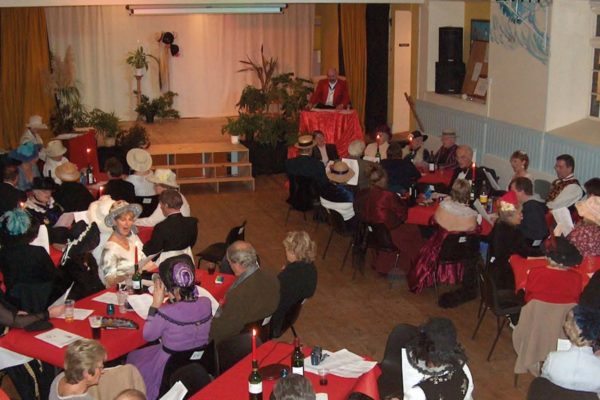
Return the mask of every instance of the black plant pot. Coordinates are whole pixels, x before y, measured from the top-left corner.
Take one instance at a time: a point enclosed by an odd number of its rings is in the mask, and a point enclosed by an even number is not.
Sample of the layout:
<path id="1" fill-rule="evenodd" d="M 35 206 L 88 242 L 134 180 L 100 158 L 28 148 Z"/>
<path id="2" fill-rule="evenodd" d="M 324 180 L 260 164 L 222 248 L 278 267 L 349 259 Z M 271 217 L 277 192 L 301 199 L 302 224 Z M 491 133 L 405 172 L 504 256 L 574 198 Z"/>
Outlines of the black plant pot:
<path id="1" fill-rule="evenodd" d="M 154 123 L 155 114 L 151 113 L 147 113 L 149 114 L 145 114 L 145 117 L 146 123 Z"/>
<path id="2" fill-rule="evenodd" d="M 254 141 L 242 140 L 241 143 L 245 145 L 249 150 L 249 155 L 252 166 L 253 176 L 281 173 L 285 171 L 285 161 L 287 158 L 287 147 L 284 142 L 280 142 L 275 146 L 260 144 Z"/>

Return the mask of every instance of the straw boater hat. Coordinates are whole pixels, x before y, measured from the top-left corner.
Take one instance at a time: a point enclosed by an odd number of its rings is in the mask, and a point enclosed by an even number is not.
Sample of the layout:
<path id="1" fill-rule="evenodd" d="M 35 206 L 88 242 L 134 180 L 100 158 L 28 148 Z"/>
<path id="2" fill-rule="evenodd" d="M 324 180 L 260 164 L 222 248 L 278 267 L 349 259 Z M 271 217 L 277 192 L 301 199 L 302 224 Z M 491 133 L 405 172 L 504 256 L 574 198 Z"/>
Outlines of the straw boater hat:
<path id="1" fill-rule="evenodd" d="M 298 141 L 295 145 L 296 148 L 301 149 L 306 149 L 314 147 L 316 143 L 314 142 L 313 137 L 312 135 L 302 135 L 298 137 Z"/>
<path id="2" fill-rule="evenodd" d="M 127 163 L 132 170 L 139 172 L 146 172 L 151 168 L 152 164 L 152 159 L 149 153 L 142 149 L 134 148 L 129 150 L 126 156 Z"/>
<path id="3" fill-rule="evenodd" d="M 102 233 L 112 233 L 112 228 L 108 227 L 105 223 L 105 218 L 109 213 L 112 206 L 115 202 L 110 195 L 102 195 L 98 200 L 91 203 L 88 209 L 87 213 L 87 217 L 89 222 L 95 222 Z"/>
<path id="4" fill-rule="evenodd" d="M 153 175 L 146 178 L 148 181 L 157 184 L 168 186 L 174 188 L 180 188 L 176 181 L 176 175 L 171 170 L 167 169 L 156 169 Z"/>
<path id="5" fill-rule="evenodd" d="M 42 117 L 38 115 L 35 115 L 30 117 L 28 122 L 26 126 L 27 128 L 42 129 L 48 129 L 47 125 L 42 122 Z"/>
<path id="6" fill-rule="evenodd" d="M 355 174 L 353 170 L 345 163 L 342 161 L 337 161 L 333 163 L 333 164 L 327 174 L 328 179 L 334 182 L 339 183 L 345 183 L 349 181 Z"/>
<path id="7" fill-rule="evenodd" d="M 55 174 L 57 178 L 64 182 L 77 182 L 80 178 L 80 172 L 76 164 L 68 162 L 58 166 L 55 170 Z"/>
<path id="8" fill-rule="evenodd" d="M 64 155 L 67 151 L 67 150 L 64 146 L 61 140 L 51 140 L 48 144 L 45 151 L 46 151 L 46 155 L 49 157 L 56 157 Z"/>
<path id="9" fill-rule="evenodd" d="M 583 218 L 588 220 L 596 224 L 596 225 L 600 225 L 600 197 L 596 196 L 592 196 L 584 200 L 580 201 L 576 203 L 576 207 L 579 215 Z"/>
<path id="10" fill-rule="evenodd" d="M 457 136 L 455 131 L 451 129 L 445 129 L 443 130 L 442 131 L 442 136 L 445 136 L 452 137 L 456 138 Z"/>
<path id="11" fill-rule="evenodd" d="M 25 142 L 9 153 L 9 157 L 15 160 L 23 162 L 28 162 L 35 159 L 39 157 L 39 152 L 42 146 L 38 144 L 31 142 Z"/>
<path id="12" fill-rule="evenodd" d="M 113 203 L 108 214 L 104 219 L 105 225 L 112 228 L 115 224 L 115 220 L 122 214 L 126 212 L 132 212 L 135 218 L 139 217 L 142 211 L 142 207 L 138 204 L 131 204 L 123 200 L 119 200 Z"/>

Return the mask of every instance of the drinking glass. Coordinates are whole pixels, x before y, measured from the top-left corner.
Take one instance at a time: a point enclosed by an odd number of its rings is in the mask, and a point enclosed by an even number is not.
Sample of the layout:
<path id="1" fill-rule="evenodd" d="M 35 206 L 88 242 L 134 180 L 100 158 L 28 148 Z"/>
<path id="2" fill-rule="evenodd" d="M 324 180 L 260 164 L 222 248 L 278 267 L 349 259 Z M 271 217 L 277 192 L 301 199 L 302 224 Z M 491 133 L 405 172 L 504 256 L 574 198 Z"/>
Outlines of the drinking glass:
<path id="1" fill-rule="evenodd" d="M 74 319 L 74 304 L 75 304 L 74 300 L 65 300 L 65 309 L 64 313 L 66 322 L 72 322 Z"/>
<path id="2" fill-rule="evenodd" d="M 117 293 L 117 297 L 119 310 L 120 313 L 126 313 L 126 308 L 125 304 L 127 300 L 128 293 L 127 289 L 123 290 L 119 289 Z"/>
<path id="3" fill-rule="evenodd" d="M 320 385 L 324 386 L 328 384 L 327 371 L 325 368 L 318 368 L 319 381 Z"/>
<path id="4" fill-rule="evenodd" d="M 97 315 L 93 315 L 88 318 L 88 319 L 92 332 L 92 338 L 96 340 L 98 340 L 101 338 L 101 334 L 102 316 Z"/>

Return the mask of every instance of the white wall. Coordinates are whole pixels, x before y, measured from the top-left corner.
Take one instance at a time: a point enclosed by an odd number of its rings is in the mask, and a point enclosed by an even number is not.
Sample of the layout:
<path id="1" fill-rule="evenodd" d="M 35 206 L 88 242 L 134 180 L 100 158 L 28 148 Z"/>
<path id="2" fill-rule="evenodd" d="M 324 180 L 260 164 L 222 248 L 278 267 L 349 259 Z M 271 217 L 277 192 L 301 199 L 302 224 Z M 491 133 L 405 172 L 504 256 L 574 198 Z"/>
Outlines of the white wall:
<path id="1" fill-rule="evenodd" d="M 554 0 L 553 5 L 551 26 L 552 30 L 549 67 L 546 130 L 552 130 L 585 118 L 589 115 L 589 109 L 591 78 L 591 73 L 593 62 L 593 52 L 588 41 L 593 35 L 593 28 L 595 24 L 595 17 L 590 10 L 590 4 L 586 1 L 560 0 Z"/>

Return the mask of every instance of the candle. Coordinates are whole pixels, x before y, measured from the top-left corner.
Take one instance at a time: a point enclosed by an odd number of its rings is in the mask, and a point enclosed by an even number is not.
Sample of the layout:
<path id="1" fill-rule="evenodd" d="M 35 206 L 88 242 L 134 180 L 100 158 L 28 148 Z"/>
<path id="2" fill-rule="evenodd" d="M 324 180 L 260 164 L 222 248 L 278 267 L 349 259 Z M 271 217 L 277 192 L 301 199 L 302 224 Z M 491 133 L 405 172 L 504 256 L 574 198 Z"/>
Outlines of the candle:
<path id="1" fill-rule="evenodd" d="M 24 209 L 26 205 L 25 202 L 20 202 L 19 204 L 20 208 Z"/>
<path id="2" fill-rule="evenodd" d="M 91 148 L 87 148 L 86 151 L 86 158 L 89 165 L 91 162 L 90 156 L 91 152 Z"/>
<path id="3" fill-rule="evenodd" d="M 476 165 L 474 161 L 472 164 L 472 181 L 475 182 L 476 180 Z"/>
<path id="4" fill-rule="evenodd" d="M 99 189 L 99 197 L 101 197 L 103 195 L 104 187 L 105 186 L 100 186 Z"/>
<path id="5" fill-rule="evenodd" d="M 257 360 L 256 353 L 256 329 L 253 329 L 252 332 L 252 360 Z"/>
<path id="6" fill-rule="evenodd" d="M 380 134 L 377 134 L 376 137 L 376 142 L 379 147 L 380 141 Z"/>
<path id="7" fill-rule="evenodd" d="M 134 264 L 138 265 L 138 249 L 136 245 L 134 248 L 135 249 L 134 252 Z"/>

